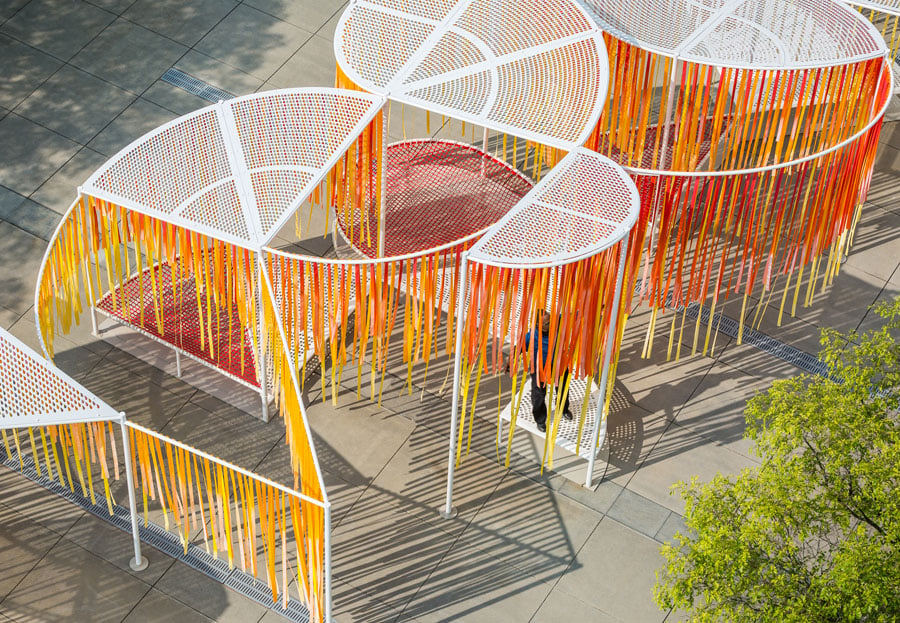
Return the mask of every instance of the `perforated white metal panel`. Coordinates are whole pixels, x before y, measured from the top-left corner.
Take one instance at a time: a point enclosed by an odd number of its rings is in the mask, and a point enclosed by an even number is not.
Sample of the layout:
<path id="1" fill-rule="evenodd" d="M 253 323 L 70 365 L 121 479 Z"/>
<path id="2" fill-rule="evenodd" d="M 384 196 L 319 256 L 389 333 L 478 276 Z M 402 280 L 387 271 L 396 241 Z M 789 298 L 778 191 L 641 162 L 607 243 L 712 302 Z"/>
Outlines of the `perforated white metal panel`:
<path id="1" fill-rule="evenodd" d="M 0 327 L 0 427 L 12 426 L 27 417 L 33 423 L 36 417 L 47 416 L 46 424 L 53 424 L 52 418 L 69 415 L 77 415 L 83 420 L 117 418 L 117 412 L 96 397 L 61 371 Z"/>
<path id="2" fill-rule="evenodd" d="M 385 100 L 381 97 L 359 92 L 325 88 L 273 91 L 222 102 L 174 120 L 132 143 L 100 168 L 82 187 L 82 192 L 240 246 L 259 250 L 322 180 L 331 167 L 380 110 Z"/>
<path id="3" fill-rule="evenodd" d="M 882 56 L 886 49 L 877 31 L 857 13 L 838 0 L 677 0 L 622 2 L 618 0 L 580 0 L 600 26 L 617 37 L 663 55 L 719 66 L 768 69 L 830 66 Z"/>
<path id="4" fill-rule="evenodd" d="M 607 158 L 589 150 L 579 148 L 568 155 L 502 219 L 487 232 L 470 250 L 469 257 L 473 260 L 494 265 L 532 267 L 542 264 L 559 265 L 596 254 L 627 236 L 639 215 L 640 199 L 634 183 L 620 167 Z"/>
<path id="5" fill-rule="evenodd" d="M 608 83 L 608 61 L 601 33 L 585 11 L 573 0 L 459 0 L 451 2 L 417 4 L 395 0 L 358 0 L 350 4 L 338 24 L 334 47 L 339 66 L 353 81 L 364 88 L 396 100 L 563 149 L 583 144 L 599 117 L 606 98 Z"/>
<path id="6" fill-rule="evenodd" d="M 849 5 L 877 11 L 894 15 L 900 15 L 900 0 L 845 0 Z"/>

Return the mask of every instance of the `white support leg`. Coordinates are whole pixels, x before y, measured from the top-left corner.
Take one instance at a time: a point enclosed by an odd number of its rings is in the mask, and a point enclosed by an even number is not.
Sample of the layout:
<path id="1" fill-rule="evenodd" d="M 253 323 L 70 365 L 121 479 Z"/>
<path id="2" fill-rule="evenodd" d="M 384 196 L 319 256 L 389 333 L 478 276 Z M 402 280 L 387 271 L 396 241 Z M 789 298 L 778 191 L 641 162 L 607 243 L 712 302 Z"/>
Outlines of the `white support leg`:
<path id="1" fill-rule="evenodd" d="M 379 202 L 379 209 L 378 242 L 377 257 L 382 258 L 385 254 L 386 197 L 387 193 L 386 184 L 387 156 L 388 126 L 388 109 L 386 105 L 382 110 L 383 121 L 382 128 L 382 147 L 380 156 L 382 164 L 381 165 L 380 178 L 381 197 L 377 198 Z"/>
<path id="2" fill-rule="evenodd" d="M 452 506 L 453 484 L 457 447 L 459 399 L 459 393 L 463 324 L 467 282 L 466 271 L 468 253 L 464 252 L 461 257 L 458 296 L 456 310 L 456 342 L 454 368 L 451 423 L 448 464 L 447 488 L 445 506 L 440 512 L 441 518 L 450 519 L 456 517 L 458 511 Z"/>
<path id="3" fill-rule="evenodd" d="M 134 571 L 142 571 L 148 567 L 148 560 L 142 556 L 138 522 L 138 514 L 137 512 L 130 444 L 126 422 L 125 414 L 120 412 L 120 424 L 123 441 L 124 458 L 126 477 L 126 485 L 128 489 L 129 507 L 131 518 L 134 555 L 129 564 L 130 568 Z"/>
<path id="4" fill-rule="evenodd" d="M 610 362 L 618 329 L 617 324 L 618 314 L 620 305 L 628 243 L 627 237 L 620 242 L 619 262 L 614 296 L 613 313 L 606 341 L 596 412 L 591 438 L 590 451 L 585 481 L 585 486 L 591 489 L 593 482 L 593 474 L 600 431 L 602 422 L 604 435 L 606 430 L 606 416 L 605 410 Z"/>
<path id="5" fill-rule="evenodd" d="M 333 623 L 332 606 L 332 561 L 331 552 L 332 548 L 331 537 L 331 503 L 326 501 L 324 509 L 324 614 L 324 619 L 325 623 Z"/>
<path id="6" fill-rule="evenodd" d="M 182 369 L 181 356 L 179 351 L 175 349 L 176 365 L 176 374 L 177 378 L 182 378 Z"/>
<path id="7" fill-rule="evenodd" d="M 98 324 L 96 309 L 92 304 L 90 307 L 90 313 L 92 332 L 93 337 L 99 337 Z"/>

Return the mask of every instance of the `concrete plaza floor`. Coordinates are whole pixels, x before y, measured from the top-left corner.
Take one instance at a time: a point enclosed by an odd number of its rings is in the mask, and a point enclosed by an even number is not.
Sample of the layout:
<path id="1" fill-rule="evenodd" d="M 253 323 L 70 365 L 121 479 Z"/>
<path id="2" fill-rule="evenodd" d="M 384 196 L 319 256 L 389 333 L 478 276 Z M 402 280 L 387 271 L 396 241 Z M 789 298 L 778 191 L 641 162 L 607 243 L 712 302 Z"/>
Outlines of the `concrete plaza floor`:
<path id="1" fill-rule="evenodd" d="M 720 335 L 714 354 L 666 362 L 663 330 L 649 360 L 639 358 L 648 314 L 638 309 L 628 323 L 598 486 L 591 490 L 579 486 L 565 465 L 543 474 L 525 450 L 506 471 L 494 459 L 493 428 L 483 425 L 456 479 L 458 518 L 446 522 L 436 515 L 445 485 L 449 392 L 439 392 L 444 369 L 431 372 L 427 382 L 417 377 L 413 396 L 402 391 L 406 375 L 388 377 L 383 408 L 356 396 L 350 378 L 336 408 L 318 399 L 315 381 L 307 397 L 311 422 L 335 513 L 335 601 L 337 621 L 671 621 L 678 617 L 658 610 L 652 599 L 659 544 L 681 526 L 682 503 L 669 492 L 675 481 L 735 472 L 755 461 L 743 436 L 743 404 L 748 396 L 799 370 L 767 354 Z M 170 66 L 237 95 L 274 88 L 333 84 L 334 70 L 331 38 L 343 4 L 324 0 L 93 0 L 1 0 L 0 13 L 0 325 L 36 347 L 32 303 L 37 270 L 52 230 L 88 175 L 128 142 L 162 123 L 209 103 L 159 79 Z M 0 621 L 276 621 L 280 616 L 148 546 L 149 569 L 136 574 L 128 570 L 129 536 L 45 491 L 14 472 L 0 466 Z M 129 418 L 272 478 L 290 482 L 283 424 L 277 417 L 267 424 L 83 331 L 59 340 L 57 364 Z M 900 295 L 900 202 L 900 125 L 886 125 L 872 187 L 852 253 L 835 285 L 779 328 L 769 308 L 759 330 L 807 352 L 817 352 L 819 327 L 871 328 L 870 304 Z M 736 316 L 740 303 L 724 312 Z"/>

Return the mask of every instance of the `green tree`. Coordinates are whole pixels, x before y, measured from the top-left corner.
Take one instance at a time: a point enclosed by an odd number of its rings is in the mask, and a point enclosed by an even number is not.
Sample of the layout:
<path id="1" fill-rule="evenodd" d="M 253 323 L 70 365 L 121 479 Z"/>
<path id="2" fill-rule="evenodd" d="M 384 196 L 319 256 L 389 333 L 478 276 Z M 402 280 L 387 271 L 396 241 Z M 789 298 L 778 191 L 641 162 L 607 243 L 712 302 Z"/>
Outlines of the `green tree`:
<path id="1" fill-rule="evenodd" d="M 685 502 L 686 534 L 678 534 L 661 548 L 666 564 L 657 574 L 655 597 L 659 606 L 682 612 L 689 621 L 792 621 L 815 622 L 848 621 L 900 621 L 900 347 L 896 339 L 900 325 L 900 300 L 876 309 L 886 322 L 880 330 L 843 335 L 831 330 L 823 331 L 821 359 L 827 364 L 831 378 L 805 375 L 773 383 L 773 387 L 750 400 L 746 408 L 747 430 L 762 465 L 730 477 L 719 475 L 706 484 L 696 480 L 676 486 Z"/>

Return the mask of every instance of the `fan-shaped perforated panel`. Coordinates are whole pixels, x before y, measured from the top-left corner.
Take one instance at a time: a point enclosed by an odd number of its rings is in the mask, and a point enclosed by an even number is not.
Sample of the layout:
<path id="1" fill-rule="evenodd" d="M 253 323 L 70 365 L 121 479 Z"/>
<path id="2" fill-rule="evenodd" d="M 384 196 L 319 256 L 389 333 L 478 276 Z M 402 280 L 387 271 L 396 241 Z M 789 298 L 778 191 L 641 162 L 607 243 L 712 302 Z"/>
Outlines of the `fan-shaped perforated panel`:
<path id="1" fill-rule="evenodd" d="M 877 11 L 894 15 L 900 15 L 900 0 L 845 0 L 849 5 L 857 7 L 862 7 L 866 9 L 873 9 Z"/>
<path id="2" fill-rule="evenodd" d="M 380 97 L 353 91 L 321 88 L 272 91 L 219 103 L 173 121 L 135 141 L 101 167 L 83 186 L 82 192 L 239 246 L 259 250 L 303 201 L 381 108 L 384 100 Z"/>
<path id="3" fill-rule="evenodd" d="M 360 86 L 390 98 L 560 148 L 569 149 L 584 142 L 600 114 L 606 98 L 608 82 L 608 60 L 601 34 L 586 12 L 573 0 L 460 0 L 446 4 L 426 3 L 428 8 L 408 7 L 396 0 L 359 0 L 350 5 L 340 20 L 335 40 L 335 54 L 344 72 Z"/>
<path id="4" fill-rule="evenodd" d="M 529 267 L 544 263 L 561 264 L 595 254 L 623 239 L 637 220 L 640 201 L 635 185 L 621 168 L 605 157 L 594 152 L 579 148 L 568 155 L 505 217 L 488 231 L 470 250 L 470 259 L 496 265 Z"/>
<path id="5" fill-rule="evenodd" d="M 0 327 L 0 422 L 12 423 L 13 419 L 28 416 L 61 415 L 79 413 L 89 419 L 91 412 L 98 417 L 116 417 L 116 412 L 14 337 Z"/>
<path id="6" fill-rule="evenodd" d="M 884 54 L 884 44 L 869 23 L 839 0 L 680 0 L 623 2 L 616 0 L 581 0 L 599 25 L 617 37 L 657 53 L 718 66 L 765 68 L 825 67 L 872 58 Z"/>

